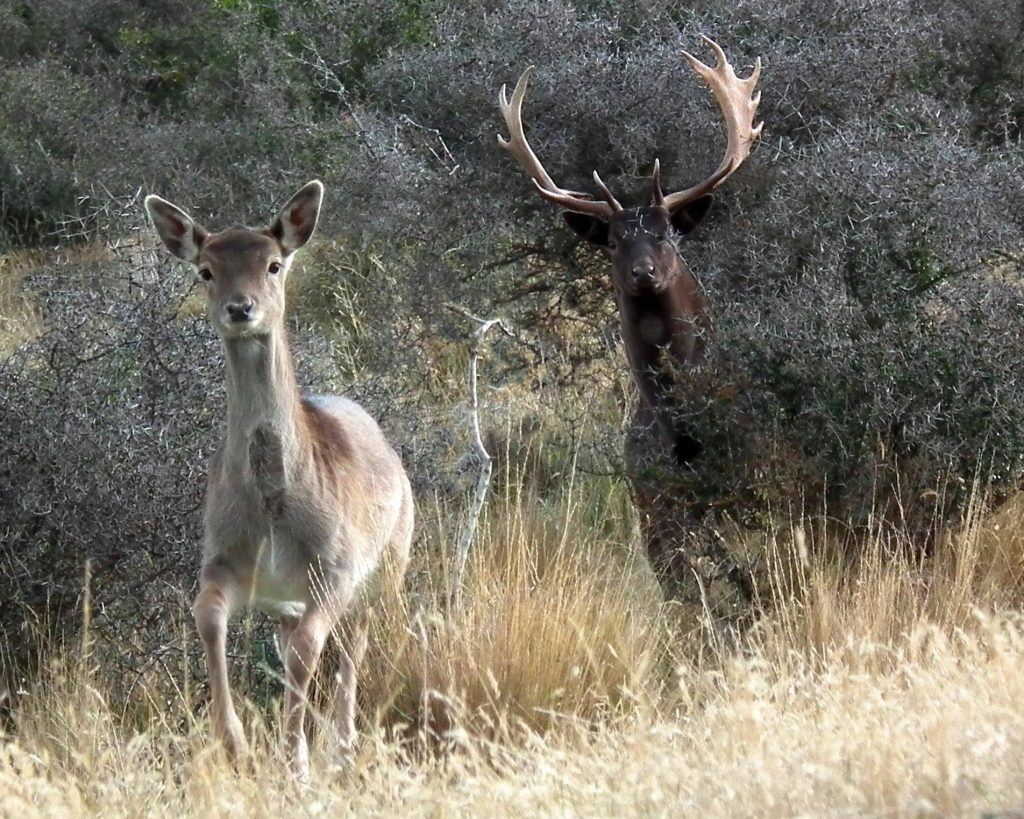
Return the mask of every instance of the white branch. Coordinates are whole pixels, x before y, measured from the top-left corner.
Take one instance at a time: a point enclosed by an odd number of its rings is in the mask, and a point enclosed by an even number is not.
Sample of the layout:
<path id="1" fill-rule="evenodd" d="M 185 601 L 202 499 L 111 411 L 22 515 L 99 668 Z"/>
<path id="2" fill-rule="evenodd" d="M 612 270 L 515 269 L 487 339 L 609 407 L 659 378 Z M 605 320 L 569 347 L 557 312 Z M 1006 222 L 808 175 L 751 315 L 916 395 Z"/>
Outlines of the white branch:
<path id="1" fill-rule="evenodd" d="M 472 441 L 481 463 L 472 501 L 459 535 L 454 561 L 452 580 L 449 599 L 450 610 L 455 611 L 460 606 L 464 572 L 470 549 L 484 505 L 492 475 L 493 461 L 484 444 L 480 426 L 478 390 L 478 364 L 480 344 L 489 331 L 496 328 L 511 338 L 516 338 L 502 319 L 483 319 L 453 305 L 446 305 L 451 309 L 479 324 L 472 336 L 469 365 L 469 381 Z"/>

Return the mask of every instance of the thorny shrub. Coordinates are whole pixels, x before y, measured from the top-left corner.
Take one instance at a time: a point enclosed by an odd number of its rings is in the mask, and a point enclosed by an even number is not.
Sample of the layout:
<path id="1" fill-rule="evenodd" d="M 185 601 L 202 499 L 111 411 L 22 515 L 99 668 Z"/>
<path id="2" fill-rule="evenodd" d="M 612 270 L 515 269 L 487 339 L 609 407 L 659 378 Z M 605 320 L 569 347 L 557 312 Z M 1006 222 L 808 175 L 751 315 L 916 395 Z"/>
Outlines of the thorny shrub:
<path id="1" fill-rule="evenodd" d="M 700 32 L 718 38 L 742 74 L 762 56 L 764 138 L 748 163 L 722 190 L 709 218 L 680 251 L 709 292 L 716 335 L 707 367 L 685 374 L 687 411 L 708 446 L 691 491 L 712 499 L 728 498 L 740 518 L 780 504 L 826 502 L 837 517 L 863 519 L 892 484 L 923 519 L 955 519 L 971 482 L 1010 486 L 1020 478 L 1024 445 L 1020 255 L 1024 242 L 1024 8 L 988 0 L 859 0 L 854 3 L 712 3 L 691 10 L 669 3 L 389 0 L 309 0 L 303 4 L 182 1 L 131 6 L 104 0 L 0 5 L 0 244 L 13 245 L 116 237 L 141 225 L 140 190 L 165 194 L 214 226 L 264 220 L 288 190 L 317 175 L 329 188 L 321 236 L 335 237 L 348 254 L 377 261 L 314 294 L 320 330 L 346 326 L 345 356 L 309 356 L 325 368 L 320 382 L 354 385 L 390 420 L 424 486 L 450 480 L 416 425 L 432 425 L 449 448 L 461 418 L 429 402 L 463 363 L 442 342 L 464 339 L 466 320 L 446 303 L 510 319 L 526 342 L 502 346 L 492 383 L 528 392 L 542 381 L 579 393 L 617 352 L 614 309 L 603 261 L 577 242 L 493 139 L 502 126 L 494 101 L 498 87 L 537 65 L 525 113 L 531 140 L 557 180 L 585 190 L 594 167 L 627 202 L 645 197 L 650 164 L 659 156 L 666 186 L 687 185 L 716 165 L 722 129 L 709 95 L 679 57 L 681 48 L 701 53 Z M 75 598 L 84 553 L 128 584 L 159 577 L 195 541 L 203 462 L 221 401 L 212 338 L 204 324 L 169 320 L 176 296 L 149 258 L 139 265 L 48 269 L 28 283 L 40 296 L 45 334 L 0 364 L 0 496 L 8 628 L 20 622 L 14 608 Z M 379 373 L 419 373 L 422 392 L 402 408 Z M 584 468 L 615 460 L 620 432 L 601 415 L 601 449 Z M 502 408 L 504 392 L 484 391 L 489 406 Z M 955 487 L 936 504 L 933 488 Z"/>

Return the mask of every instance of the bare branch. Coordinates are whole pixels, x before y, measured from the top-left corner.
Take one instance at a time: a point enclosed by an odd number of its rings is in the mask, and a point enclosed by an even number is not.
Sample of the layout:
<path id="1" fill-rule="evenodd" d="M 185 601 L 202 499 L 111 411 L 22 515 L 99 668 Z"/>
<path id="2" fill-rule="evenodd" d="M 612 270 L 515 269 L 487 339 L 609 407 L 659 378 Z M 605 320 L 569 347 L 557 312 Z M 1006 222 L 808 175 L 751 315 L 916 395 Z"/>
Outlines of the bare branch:
<path id="1" fill-rule="evenodd" d="M 480 462 L 480 470 L 474 490 L 474 495 L 459 535 L 454 560 L 449 602 L 449 611 L 456 611 L 460 605 L 464 574 L 469 552 L 485 502 L 493 471 L 493 460 L 484 444 L 480 426 L 478 388 L 478 370 L 479 348 L 487 333 L 495 329 L 512 339 L 519 340 L 502 318 L 484 319 L 456 305 L 447 304 L 449 309 L 477 323 L 477 327 L 473 333 L 470 348 L 469 371 L 470 413 L 472 443 Z"/>

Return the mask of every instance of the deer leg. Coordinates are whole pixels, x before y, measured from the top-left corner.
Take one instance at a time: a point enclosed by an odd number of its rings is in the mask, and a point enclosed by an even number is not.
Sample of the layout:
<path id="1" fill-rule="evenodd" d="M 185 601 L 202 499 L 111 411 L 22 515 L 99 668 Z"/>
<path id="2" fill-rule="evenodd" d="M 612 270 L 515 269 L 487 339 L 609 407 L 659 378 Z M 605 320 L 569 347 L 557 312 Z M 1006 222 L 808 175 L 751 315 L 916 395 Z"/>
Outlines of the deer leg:
<path id="1" fill-rule="evenodd" d="M 215 734 L 223 744 L 230 758 L 236 760 L 246 754 L 248 749 L 242 725 L 233 706 L 228 678 L 226 651 L 227 624 L 231 608 L 230 586 L 203 577 L 199 594 L 194 602 L 193 611 L 196 624 L 203 646 L 211 696 L 211 717 Z"/>
<path id="2" fill-rule="evenodd" d="M 648 559 L 666 600 L 677 600 L 681 597 L 690 577 L 690 569 L 685 557 L 669 535 L 663 521 L 646 516 L 640 529 Z"/>
<path id="3" fill-rule="evenodd" d="M 303 777 L 308 776 L 309 756 L 305 720 L 309 687 L 334 620 L 324 609 L 310 605 L 291 631 L 285 651 L 285 672 L 286 682 L 284 716 L 286 741 L 296 772 Z"/>
<path id="4" fill-rule="evenodd" d="M 299 621 L 298 617 L 288 615 L 284 615 L 279 620 L 278 641 L 279 657 L 284 667 L 286 662 L 289 640 Z"/>
<path id="5" fill-rule="evenodd" d="M 367 607 L 357 621 L 348 623 L 341 636 L 340 656 L 336 679 L 336 694 L 334 712 L 338 743 L 343 754 L 350 754 L 354 749 L 357 736 L 355 722 L 357 690 L 357 675 L 367 648 L 369 628 L 374 615 L 373 607 Z"/>

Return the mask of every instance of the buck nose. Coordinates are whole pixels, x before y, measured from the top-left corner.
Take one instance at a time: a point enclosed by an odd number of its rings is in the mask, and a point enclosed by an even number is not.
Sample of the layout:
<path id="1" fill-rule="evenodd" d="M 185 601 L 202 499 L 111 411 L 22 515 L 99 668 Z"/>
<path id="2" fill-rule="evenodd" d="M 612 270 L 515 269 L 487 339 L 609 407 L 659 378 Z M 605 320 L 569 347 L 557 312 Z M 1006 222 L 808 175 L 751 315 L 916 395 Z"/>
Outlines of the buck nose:
<path id="1" fill-rule="evenodd" d="M 251 319 L 254 305 L 251 299 L 244 298 L 228 302 L 225 307 L 229 318 L 232 322 L 245 322 Z"/>
<path id="2" fill-rule="evenodd" d="M 653 281 L 654 267 L 653 263 L 649 262 L 636 263 L 632 268 L 632 275 L 635 282 L 638 283 L 648 284 Z"/>

